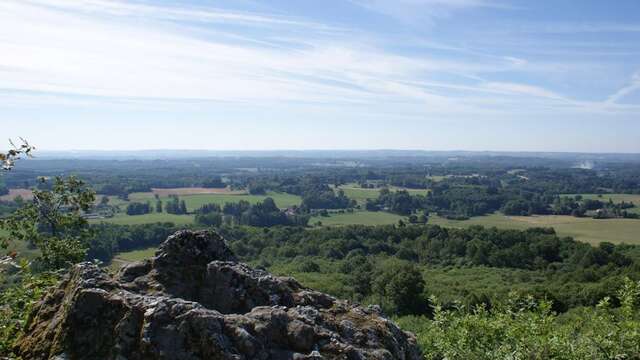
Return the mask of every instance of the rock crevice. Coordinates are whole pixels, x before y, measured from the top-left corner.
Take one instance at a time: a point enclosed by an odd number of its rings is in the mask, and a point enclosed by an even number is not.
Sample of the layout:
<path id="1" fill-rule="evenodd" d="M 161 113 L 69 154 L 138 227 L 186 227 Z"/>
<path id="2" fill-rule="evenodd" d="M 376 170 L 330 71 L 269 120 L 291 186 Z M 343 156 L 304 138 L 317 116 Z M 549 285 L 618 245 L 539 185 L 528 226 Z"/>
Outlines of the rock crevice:
<path id="1" fill-rule="evenodd" d="M 208 231 L 181 231 L 167 238 L 152 259 L 126 266 L 113 277 L 93 264 L 83 263 L 75 266 L 67 277 L 36 306 L 30 317 L 27 333 L 18 343 L 17 350 L 25 359 L 112 359 L 116 360 L 171 359 L 390 359 L 412 360 L 421 358 L 412 334 L 401 331 L 394 323 L 384 317 L 376 307 L 362 307 L 304 287 L 292 278 L 277 277 L 239 262 L 218 234 Z"/>

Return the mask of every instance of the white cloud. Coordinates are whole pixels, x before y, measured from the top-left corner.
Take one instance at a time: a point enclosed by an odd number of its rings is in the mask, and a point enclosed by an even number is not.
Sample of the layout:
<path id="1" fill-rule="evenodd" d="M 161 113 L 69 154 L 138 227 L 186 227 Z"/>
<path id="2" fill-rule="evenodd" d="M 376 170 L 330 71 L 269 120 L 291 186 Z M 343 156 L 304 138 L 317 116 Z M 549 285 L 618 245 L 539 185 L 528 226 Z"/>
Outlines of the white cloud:
<path id="1" fill-rule="evenodd" d="M 149 5 L 145 3 L 127 2 L 120 0 L 24 0 L 25 3 L 67 11 L 71 11 L 94 15 L 145 18 L 178 21 L 236 23 L 257 26 L 272 26 L 276 25 L 299 26 L 324 30 L 337 29 L 326 25 L 281 16 L 236 12 L 221 9 L 209 8 L 185 8 Z"/>
<path id="2" fill-rule="evenodd" d="M 494 90 L 510 94 L 522 94 L 531 96 L 551 99 L 558 100 L 566 100 L 564 97 L 551 91 L 545 89 L 540 87 L 522 84 L 511 83 L 497 82 L 490 82 L 485 85 L 486 89 Z"/>
<path id="3" fill-rule="evenodd" d="M 139 105 L 145 102 L 211 101 L 250 104 L 272 104 L 311 103 L 334 106 L 361 106 L 369 111 L 372 106 L 397 104 L 399 111 L 412 111 L 411 117 L 426 113 L 451 114 L 459 113 L 472 114 L 528 108 L 564 107 L 585 108 L 584 104 L 569 100 L 551 90 L 524 84 L 485 80 L 482 75 L 511 71 L 526 71 L 539 65 L 518 57 L 492 55 L 470 60 L 459 57 L 446 58 L 429 56 L 428 52 L 402 55 L 388 51 L 374 41 L 363 41 L 357 32 L 298 19 L 272 15 L 239 13 L 219 9 L 159 7 L 136 3 L 102 0 L 5 0 L 0 4 L 0 98 L 5 105 L 9 102 L 24 104 L 32 99 L 35 104 L 39 92 L 47 104 L 66 97 L 65 103 L 80 103 L 78 96 L 90 97 L 86 102 L 90 104 L 101 100 Z M 424 6 L 492 6 L 484 1 L 402 0 Z M 191 27 L 193 20 L 224 24 L 196 31 Z M 448 74 L 459 79 L 450 83 L 430 79 Z M 253 31 L 236 31 L 225 26 L 230 21 L 242 29 L 249 26 Z M 625 110 L 630 109 L 614 103 L 608 110 Z M 270 28 L 255 32 L 255 26 Z M 508 99 L 494 95 L 508 95 Z"/>
<path id="4" fill-rule="evenodd" d="M 175 13 L 174 9 L 140 9 L 124 3 L 105 1 L 38 0 L 30 2 L 6 1 L 0 5 L 0 53 L 5 54 L 0 60 L 0 87 L 4 89 L 93 96 L 168 100 L 187 99 L 252 102 L 259 101 L 299 101 L 304 102 L 371 103 L 383 98 L 387 101 L 426 100 L 449 105 L 445 97 L 438 97 L 417 86 L 403 85 L 401 81 L 419 77 L 426 72 L 466 72 L 478 70 L 483 66 L 456 62 L 405 57 L 386 53 L 374 47 L 346 42 L 341 38 L 330 37 L 317 40 L 302 39 L 299 48 L 281 48 L 221 40 L 216 37 L 195 37 L 186 32 L 150 21 L 164 18 Z M 134 13 L 138 10 L 148 13 L 143 27 L 133 22 L 124 22 L 114 14 Z M 86 12 L 79 17 L 75 11 Z M 297 38 L 290 38 L 288 42 L 296 42 Z"/>

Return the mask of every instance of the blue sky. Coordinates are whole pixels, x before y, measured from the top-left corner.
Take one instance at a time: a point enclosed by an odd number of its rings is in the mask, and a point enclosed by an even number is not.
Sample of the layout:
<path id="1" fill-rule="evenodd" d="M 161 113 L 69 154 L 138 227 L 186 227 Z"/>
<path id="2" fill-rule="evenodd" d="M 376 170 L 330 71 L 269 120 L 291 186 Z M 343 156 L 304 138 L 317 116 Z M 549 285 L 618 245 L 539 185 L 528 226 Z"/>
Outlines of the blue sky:
<path id="1" fill-rule="evenodd" d="M 609 152 L 640 152 L 640 2 L 636 0 L 596 1 L 416 0 L 224 1 L 1 0 L 0 5 L 0 123 L 5 137 L 24 136 L 42 149 L 357 149 L 510 150 Z"/>

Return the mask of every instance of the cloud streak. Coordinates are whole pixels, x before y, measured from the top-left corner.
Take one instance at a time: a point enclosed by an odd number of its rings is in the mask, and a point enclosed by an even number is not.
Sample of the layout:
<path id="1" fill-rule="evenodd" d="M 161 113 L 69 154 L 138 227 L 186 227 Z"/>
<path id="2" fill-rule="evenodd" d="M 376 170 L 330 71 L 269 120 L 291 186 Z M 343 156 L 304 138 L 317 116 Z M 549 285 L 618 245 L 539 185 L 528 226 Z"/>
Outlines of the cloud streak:
<path id="1" fill-rule="evenodd" d="M 613 94 L 608 97 L 606 101 L 608 105 L 616 104 L 625 97 L 630 94 L 640 90 L 640 70 L 639 72 L 634 73 L 629 84 L 620 89 Z"/>
<path id="2" fill-rule="evenodd" d="M 223 9 L 164 7 L 137 3 L 102 0 L 5 0 L 0 3 L 0 91 L 0 100 L 23 104 L 41 94 L 48 103 L 63 98 L 72 103 L 84 95 L 93 103 L 102 98 L 107 102 L 125 103 L 180 102 L 219 102 L 251 105 L 290 104 L 310 104 L 337 107 L 343 106 L 367 109 L 384 105 L 386 111 L 395 106 L 398 112 L 415 116 L 442 114 L 514 113 L 525 110 L 544 111 L 551 109 L 582 111 L 598 109 L 615 112 L 636 110 L 633 106 L 617 104 L 619 99 L 638 88 L 637 74 L 632 83 L 603 102 L 578 101 L 547 88 L 513 81 L 490 80 L 495 74 L 534 71 L 538 65 L 518 56 L 481 53 L 450 47 L 465 56 L 452 57 L 434 56 L 430 52 L 402 53 L 391 51 L 375 41 L 365 40 L 360 31 L 292 17 L 230 11 Z M 403 0 L 407 5 L 452 8 L 490 7 L 500 5 L 478 0 Z M 194 27 L 194 22 L 210 24 L 207 28 Z"/>

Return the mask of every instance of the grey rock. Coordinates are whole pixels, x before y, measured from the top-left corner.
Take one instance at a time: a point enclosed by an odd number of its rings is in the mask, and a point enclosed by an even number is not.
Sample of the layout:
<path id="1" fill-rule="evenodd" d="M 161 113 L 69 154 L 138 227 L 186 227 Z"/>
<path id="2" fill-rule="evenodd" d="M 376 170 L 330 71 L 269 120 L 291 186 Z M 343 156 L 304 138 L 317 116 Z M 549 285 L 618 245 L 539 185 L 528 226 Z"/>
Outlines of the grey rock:
<path id="1" fill-rule="evenodd" d="M 412 360 L 421 358 L 413 335 L 402 331 L 376 308 L 364 308 L 304 287 L 292 278 L 278 277 L 238 262 L 221 237 L 213 232 L 181 231 L 169 237 L 160 247 L 154 258 L 124 267 L 113 277 L 94 264 L 84 263 L 75 266 L 65 279 L 36 305 L 30 317 L 26 334 L 18 341 L 16 350 L 24 359 L 99 359 L 112 360 L 173 359 L 177 360 L 216 359 L 260 359 L 264 360 L 321 359 L 389 359 Z"/>

